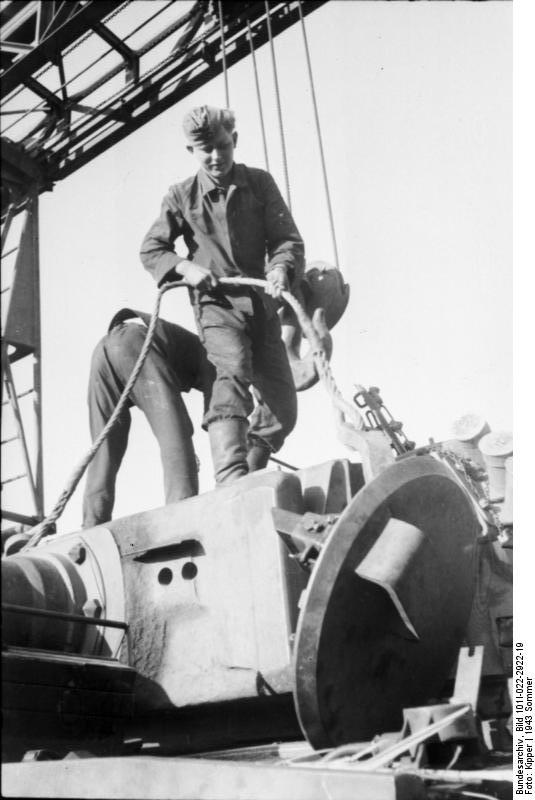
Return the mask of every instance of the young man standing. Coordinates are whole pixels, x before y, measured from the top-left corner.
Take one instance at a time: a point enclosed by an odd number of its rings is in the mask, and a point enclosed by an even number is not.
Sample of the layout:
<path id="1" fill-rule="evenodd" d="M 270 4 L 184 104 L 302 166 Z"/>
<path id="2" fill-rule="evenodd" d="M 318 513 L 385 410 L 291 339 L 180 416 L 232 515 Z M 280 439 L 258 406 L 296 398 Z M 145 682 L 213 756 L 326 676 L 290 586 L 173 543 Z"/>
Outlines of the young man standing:
<path id="1" fill-rule="evenodd" d="M 208 429 L 217 485 L 227 485 L 252 470 L 266 465 L 270 453 L 278 451 L 295 424 L 297 404 L 294 384 L 281 334 L 277 308 L 281 292 L 300 280 L 304 267 L 304 244 L 289 211 L 272 177 L 265 171 L 233 162 L 237 138 L 234 115 L 230 110 L 201 105 L 186 115 L 183 124 L 188 150 L 201 166 L 196 175 L 172 186 L 163 201 L 160 216 L 151 227 L 142 244 L 141 261 L 158 283 L 183 278 L 189 286 L 199 333 L 209 361 L 216 368 L 203 425 Z M 217 279 L 229 276 L 242 276 L 267 279 L 268 290 L 222 285 Z M 182 236 L 188 248 L 188 259 L 179 258 L 174 249 L 174 241 Z M 251 386 L 257 403 L 254 409 Z"/>

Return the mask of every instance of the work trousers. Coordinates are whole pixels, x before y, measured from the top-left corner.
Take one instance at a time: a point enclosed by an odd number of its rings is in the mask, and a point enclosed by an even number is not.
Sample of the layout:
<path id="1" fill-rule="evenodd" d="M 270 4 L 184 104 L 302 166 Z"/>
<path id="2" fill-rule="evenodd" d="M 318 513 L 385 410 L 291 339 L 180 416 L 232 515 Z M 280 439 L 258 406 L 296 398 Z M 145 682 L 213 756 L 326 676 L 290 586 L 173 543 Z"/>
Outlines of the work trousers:
<path id="1" fill-rule="evenodd" d="M 201 295 L 193 293 L 194 309 L 200 338 L 204 346 L 208 360 L 215 369 L 215 376 L 207 398 L 208 407 L 204 417 L 204 426 L 208 427 L 211 422 L 227 418 L 247 419 L 250 415 L 249 438 L 252 442 L 258 440 L 272 452 L 278 451 L 296 423 L 297 411 L 296 391 L 285 347 L 281 337 L 281 329 L 275 302 L 269 297 L 261 298 L 252 288 L 229 291 L 220 288 Z M 257 403 L 255 408 L 251 392 L 251 388 Z"/>
<path id="2" fill-rule="evenodd" d="M 158 320 L 152 345 L 138 378 L 130 394 L 130 401 L 98 450 L 88 469 L 83 506 L 83 526 L 88 527 L 108 521 L 111 517 L 115 496 L 116 476 L 126 450 L 131 421 L 130 408 L 134 404 L 144 413 L 159 444 L 164 477 L 165 501 L 169 504 L 198 493 L 197 465 L 192 442 L 193 427 L 181 395 L 192 386 L 202 390 L 204 381 L 203 366 L 206 362 L 198 337 L 182 328 L 162 320 Z M 95 440 L 111 416 L 139 355 L 146 333 L 146 328 L 134 322 L 123 322 L 112 328 L 96 347 L 91 362 L 88 398 L 91 437 Z"/>

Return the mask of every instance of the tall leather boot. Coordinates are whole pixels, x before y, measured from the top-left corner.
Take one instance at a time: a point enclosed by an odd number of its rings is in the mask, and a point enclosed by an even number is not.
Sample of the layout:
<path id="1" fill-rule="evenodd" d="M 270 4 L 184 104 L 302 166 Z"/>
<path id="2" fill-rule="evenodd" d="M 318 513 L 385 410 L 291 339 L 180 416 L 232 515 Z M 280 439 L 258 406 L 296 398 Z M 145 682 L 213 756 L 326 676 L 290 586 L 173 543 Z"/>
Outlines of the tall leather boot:
<path id="1" fill-rule="evenodd" d="M 218 420 L 211 423 L 208 428 L 216 485 L 221 486 L 229 485 L 249 472 L 247 460 L 247 439 L 248 423 L 246 419 L 231 418 Z"/>
<path id="2" fill-rule="evenodd" d="M 271 450 L 267 445 L 263 445 L 259 440 L 250 438 L 247 456 L 247 461 L 250 473 L 251 472 L 262 469 L 267 466 L 271 454 Z"/>

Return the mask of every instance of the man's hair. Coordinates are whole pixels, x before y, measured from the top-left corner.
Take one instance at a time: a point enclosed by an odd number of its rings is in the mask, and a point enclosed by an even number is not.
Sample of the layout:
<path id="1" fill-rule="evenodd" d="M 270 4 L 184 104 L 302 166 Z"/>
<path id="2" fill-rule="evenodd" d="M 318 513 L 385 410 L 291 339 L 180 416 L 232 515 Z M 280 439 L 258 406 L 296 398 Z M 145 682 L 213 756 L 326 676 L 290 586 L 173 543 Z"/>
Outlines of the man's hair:
<path id="1" fill-rule="evenodd" d="M 225 129 L 228 133 L 233 133 L 235 126 L 235 116 L 233 111 L 229 109 L 221 109 L 211 106 L 203 105 L 193 109 L 183 118 L 183 128 L 186 138 L 190 144 L 194 145 L 206 143 L 212 139 L 221 127 Z"/>

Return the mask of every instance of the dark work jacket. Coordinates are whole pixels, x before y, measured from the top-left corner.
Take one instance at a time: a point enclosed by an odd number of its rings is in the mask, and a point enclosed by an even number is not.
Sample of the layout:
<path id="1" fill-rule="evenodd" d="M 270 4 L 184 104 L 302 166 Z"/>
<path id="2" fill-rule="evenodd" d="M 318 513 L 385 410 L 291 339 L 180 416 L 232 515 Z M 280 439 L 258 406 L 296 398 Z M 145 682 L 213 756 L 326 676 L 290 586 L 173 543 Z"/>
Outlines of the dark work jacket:
<path id="1" fill-rule="evenodd" d="M 271 175 L 263 170 L 235 163 L 231 176 L 231 182 L 226 193 L 222 192 L 203 170 L 184 181 L 171 186 L 162 203 L 160 215 L 150 228 L 142 243 L 140 255 L 143 264 L 159 284 L 168 278 L 170 273 L 183 259 L 175 253 L 174 242 L 182 236 L 188 249 L 188 258 L 209 269 L 218 277 L 237 275 L 262 278 L 276 266 L 286 266 L 290 282 L 300 280 L 304 269 L 304 245 L 293 219 Z"/>

